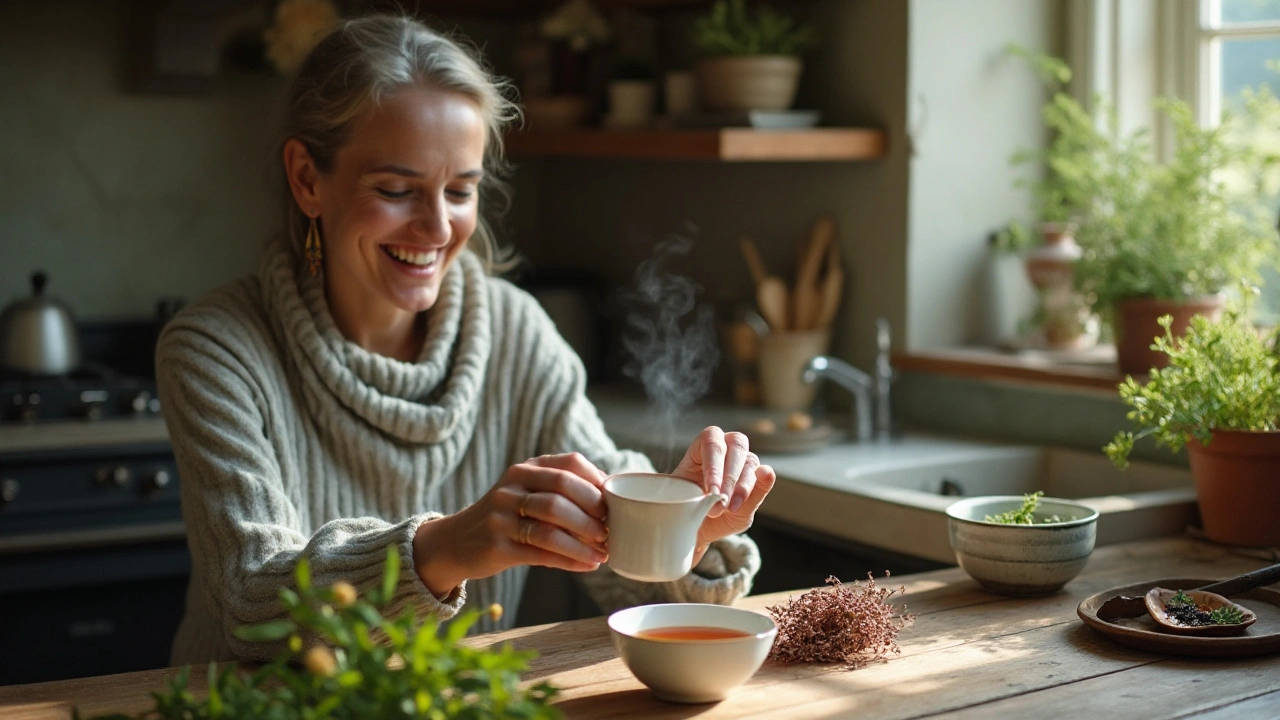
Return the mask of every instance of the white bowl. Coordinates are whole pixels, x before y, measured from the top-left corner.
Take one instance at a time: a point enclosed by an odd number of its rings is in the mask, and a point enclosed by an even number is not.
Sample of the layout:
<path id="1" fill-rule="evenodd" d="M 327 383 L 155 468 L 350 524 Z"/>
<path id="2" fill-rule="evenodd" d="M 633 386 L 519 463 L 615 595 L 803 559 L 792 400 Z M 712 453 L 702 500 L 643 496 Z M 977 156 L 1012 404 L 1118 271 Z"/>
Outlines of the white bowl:
<path id="1" fill-rule="evenodd" d="M 608 620 L 613 643 L 624 663 L 636 678 L 662 699 L 682 703 L 705 703 L 723 700 L 730 690 L 748 680 L 764 662 L 776 637 L 777 627 L 770 617 L 755 612 L 712 604 L 656 604 L 629 608 L 613 613 Z M 714 640 L 654 640 L 635 636 L 640 631 L 679 626 L 693 626 L 730 629 L 748 633 L 746 637 Z"/>
<path id="2" fill-rule="evenodd" d="M 1016 525 L 984 521 L 984 517 L 1022 508 L 1022 496 L 985 496 L 958 501 L 947 508 L 950 544 L 961 567 L 985 589 L 999 594 L 1019 596 L 1047 595 L 1057 591 L 1083 570 L 1095 544 L 1098 513 L 1095 509 L 1076 502 L 1052 498 L 1042 498 L 1035 515 L 1065 517 L 1063 522 Z"/>

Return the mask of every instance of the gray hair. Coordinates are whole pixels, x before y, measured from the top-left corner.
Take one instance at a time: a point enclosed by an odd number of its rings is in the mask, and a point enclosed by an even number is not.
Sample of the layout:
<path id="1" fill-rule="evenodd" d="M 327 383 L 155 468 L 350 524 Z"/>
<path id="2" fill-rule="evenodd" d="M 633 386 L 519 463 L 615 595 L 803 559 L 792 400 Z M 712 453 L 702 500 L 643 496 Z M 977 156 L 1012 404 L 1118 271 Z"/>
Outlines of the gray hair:
<path id="1" fill-rule="evenodd" d="M 519 108 L 511 98 L 512 83 L 491 73 L 470 44 L 437 33 L 412 18 L 387 15 L 375 15 L 344 21 L 314 47 L 291 83 L 276 158 L 282 157 L 284 143 L 295 137 L 304 144 L 319 171 L 332 172 L 336 154 L 345 144 L 354 124 L 386 97 L 405 87 L 428 85 L 465 95 L 476 103 L 487 127 L 483 177 L 479 189 L 482 209 L 489 207 L 491 199 L 500 213 L 510 204 L 510 190 L 503 178 L 508 174 L 502 139 L 506 128 L 519 118 Z M 509 251 L 500 246 L 482 213 L 469 245 L 491 273 L 506 270 L 514 264 Z M 284 230 L 288 246 L 301 263 L 310 218 L 297 206 L 286 179 L 282 178 L 285 219 Z"/>

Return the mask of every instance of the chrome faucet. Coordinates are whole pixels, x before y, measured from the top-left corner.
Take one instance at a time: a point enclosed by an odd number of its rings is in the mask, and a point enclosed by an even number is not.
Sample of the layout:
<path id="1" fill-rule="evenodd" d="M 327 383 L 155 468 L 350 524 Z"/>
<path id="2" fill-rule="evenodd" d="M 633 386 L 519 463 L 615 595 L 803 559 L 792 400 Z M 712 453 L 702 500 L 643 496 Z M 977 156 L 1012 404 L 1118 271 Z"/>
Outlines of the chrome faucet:
<path id="1" fill-rule="evenodd" d="M 882 318 L 877 321 L 877 356 L 874 377 L 835 357 L 821 355 L 811 358 L 802 371 L 802 380 L 806 383 L 813 383 L 821 379 L 830 379 L 853 394 L 853 419 L 855 438 L 859 441 L 890 438 L 893 430 L 893 421 L 891 409 L 891 386 L 894 374 L 890 362 L 890 326 L 886 319 Z"/>

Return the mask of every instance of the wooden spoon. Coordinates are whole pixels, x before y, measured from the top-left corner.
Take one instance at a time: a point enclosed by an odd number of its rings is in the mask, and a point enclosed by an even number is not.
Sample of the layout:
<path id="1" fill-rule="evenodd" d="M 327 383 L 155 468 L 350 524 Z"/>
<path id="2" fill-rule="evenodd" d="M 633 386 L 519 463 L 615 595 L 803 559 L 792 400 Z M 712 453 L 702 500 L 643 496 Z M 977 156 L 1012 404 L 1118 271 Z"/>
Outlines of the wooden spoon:
<path id="1" fill-rule="evenodd" d="M 761 314 L 773 333 L 785 332 L 788 328 L 789 299 L 786 285 L 781 279 L 775 276 L 765 276 L 757 287 L 757 302 Z"/>
<path id="2" fill-rule="evenodd" d="M 793 327 L 797 330 L 807 330 L 815 327 L 820 308 L 821 298 L 818 281 L 823 261 L 827 254 L 835 233 L 834 221 L 827 215 L 819 217 L 812 229 L 801 260 L 797 267 L 793 306 Z"/>
<path id="3" fill-rule="evenodd" d="M 1249 626 L 1257 621 L 1257 615 L 1252 611 L 1229 600 L 1218 594 L 1201 590 L 1190 590 L 1180 591 L 1157 587 L 1148 591 L 1145 597 L 1145 604 L 1151 617 L 1166 630 L 1183 635 L 1212 636 L 1224 636 L 1240 634 Z M 1207 613 L 1223 607 L 1233 607 L 1240 611 L 1242 618 L 1239 623 L 1221 624 L 1190 625 L 1180 622 L 1168 608 L 1169 601 L 1180 592 Z"/>
<path id="4" fill-rule="evenodd" d="M 766 271 L 757 249 L 753 241 L 750 237 L 744 236 L 739 239 L 740 248 L 745 260 L 752 278 L 753 282 L 757 289 L 767 275 Z"/>
<path id="5" fill-rule="evenodd" d="M 842 298 L 844 275 L 840 262 L 839 248 L 837 243 L 832 243 L 829 250 L 826 273 L 823 278 L 820 285 L 820 300 L 813 328 L 826 328 L 831 325 L 839 309 Z"/>
<path id="6" fill-rule="evenodd" d="M 1196 589 L 1202 592 L 1216 593 L 1224 597 L 1241 593 L 1254 588 L 1272 584 L 1280 580 L 1280 564 L 1276 564 L 1222 581 L 1210 584 Z M 1134 596 L 1118 595 L 1107 600 L 1099 607 L 1097 614 L 1100 619 L 1107 621 L 1124 618 L 1136 617 L 1148 612 L 1145 596 Z"/>

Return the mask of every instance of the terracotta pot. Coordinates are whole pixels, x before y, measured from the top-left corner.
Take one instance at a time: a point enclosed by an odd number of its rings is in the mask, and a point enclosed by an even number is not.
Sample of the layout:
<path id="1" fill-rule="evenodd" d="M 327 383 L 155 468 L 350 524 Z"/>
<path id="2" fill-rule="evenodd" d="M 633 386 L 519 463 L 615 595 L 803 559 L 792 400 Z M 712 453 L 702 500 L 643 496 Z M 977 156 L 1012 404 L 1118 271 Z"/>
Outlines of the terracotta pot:
<path id="1" fill-rule="evenodd" d="M 786 56 L 741 56 L 708 58 L 698 60 L 695 66 L 701 107 L 707 111 L 784 110 L 790 108 L 794 101 L 802 66 L 800 58 Z"/>
<path id="2" fill-rule="evenodd" d="M 1187 446 L 1205 534 L 1209 539 L 1226 544 L 1251 547 L 1280 546 L 1280 432 L 1260 432 L 1215 430 L 1207 447 L 1193 438 Z"/>
<path id="3" fill-rule="evenodd" d="M 1128 374 L 1146 374 L 1153 368 L 1163 368 L 1169 364 L 1166 354 L 1150 349 L 1154 339 L 1164 332 L 1157 322 L 1160 317 L 1167 314 L 1173 317 L 1171 328 L 1172 334 L 1176 338 L 1184 334 L 1192 317 L 1201 315 L 1216 321 L 1220 316 L 1225 303 L 1225 295 L 1219 294 L 1211 296 L 1178 301 L 1142 297 L 1129 299 L 1121 302 L 1116 309 L 1114 320 L 1115 339 L 1120 373 Z"/>

